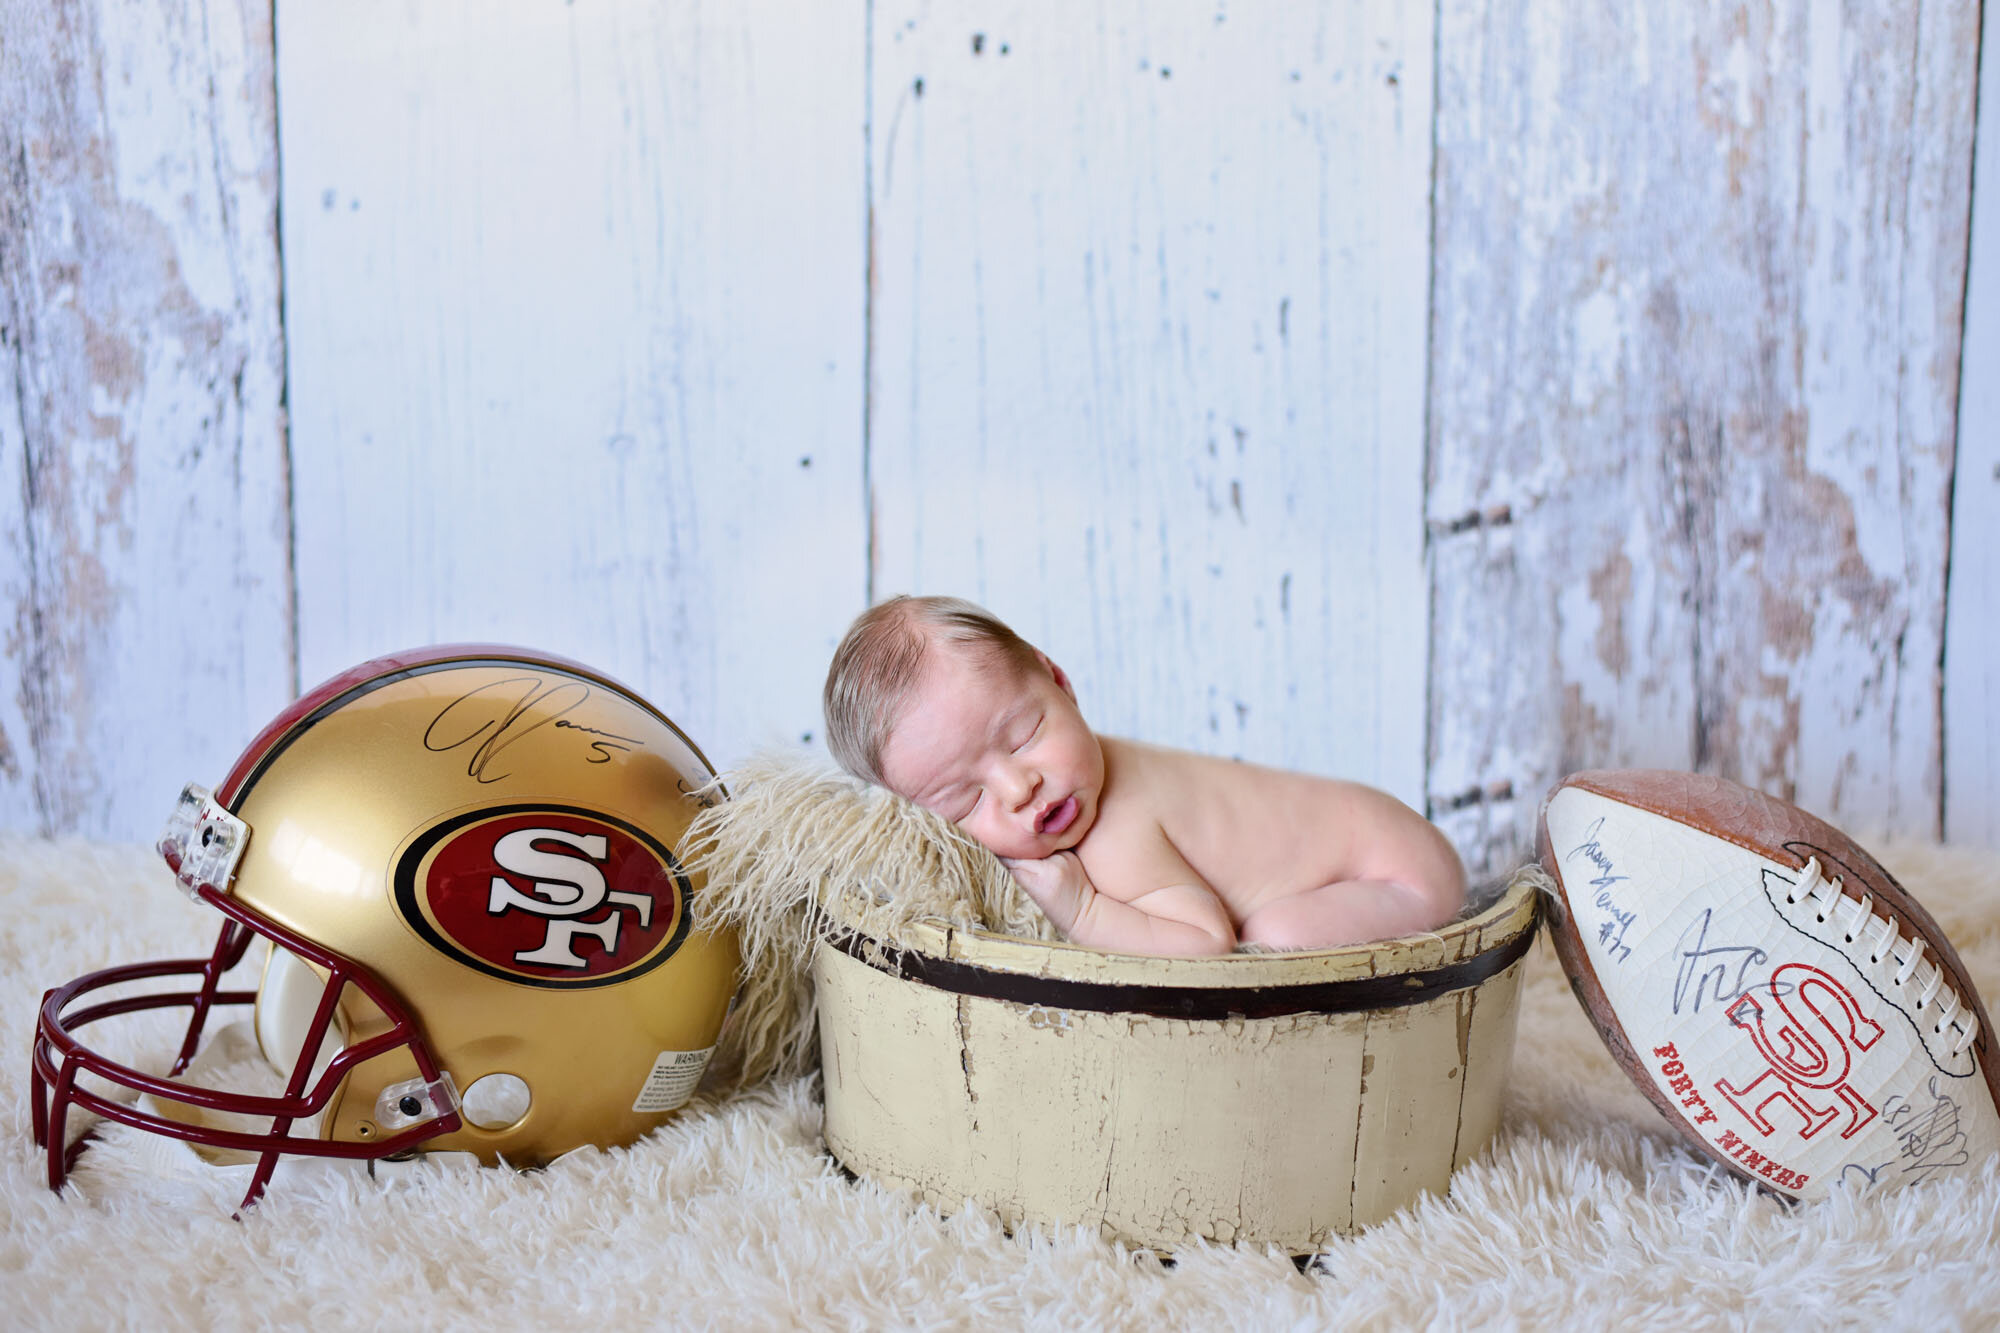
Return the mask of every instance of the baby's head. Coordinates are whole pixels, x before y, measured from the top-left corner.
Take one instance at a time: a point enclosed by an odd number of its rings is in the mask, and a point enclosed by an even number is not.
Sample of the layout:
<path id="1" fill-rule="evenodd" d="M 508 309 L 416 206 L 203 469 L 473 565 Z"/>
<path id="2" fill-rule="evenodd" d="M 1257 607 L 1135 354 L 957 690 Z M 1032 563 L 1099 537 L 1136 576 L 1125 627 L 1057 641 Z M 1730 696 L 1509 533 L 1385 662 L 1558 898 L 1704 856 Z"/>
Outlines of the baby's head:
<path id="1" fill-rule="evenodd" d="M 844 769 L 865 780 L 888 788 L 958 824 L 971 836 L 1001 856 L 1037 859 L 1078 844 L 1095 820 L 1104 775 L 1102 749 L 1078 712 L 1071 684 L 1059 667 L 985 610 L 959 598 L 897 596 L 859 616 L 833 656 L 824 691 L 828 747 Z"/>

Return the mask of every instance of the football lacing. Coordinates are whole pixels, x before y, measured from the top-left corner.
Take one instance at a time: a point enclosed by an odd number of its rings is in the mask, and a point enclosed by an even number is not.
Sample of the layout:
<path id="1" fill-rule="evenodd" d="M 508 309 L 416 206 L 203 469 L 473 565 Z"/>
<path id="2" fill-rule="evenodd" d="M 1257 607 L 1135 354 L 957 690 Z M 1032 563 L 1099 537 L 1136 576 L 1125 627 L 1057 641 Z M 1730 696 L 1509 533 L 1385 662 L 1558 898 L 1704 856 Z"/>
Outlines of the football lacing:
<path id="1" fill-rule="evenodd" d="M 1899 965 L 1891 983 L 1900 990 L 1915 980 L 1919 989 L 1913 1007 L 1920 1013 L 1935 1001 L 1940 1011 L 1931 1032 L 1942 1037 L 1949 1027 L 1958 1032 L 1950 1054 L 1961 1054 L 1978 1035 L 1977 1013 L 1964 1005 L 1960 996 L 1946 985 L 1943 966 L 1922 957 L 1926 945 L 1921 936 L 1900 937 L 1890 914 L 1874 915 L 1872 895 L 1864 893 L 1858 900 L 1844 894 L 1841 877 L 1826 878 L 1816 857 L 1808 859 L 1796 882 L 1786 891 L 1785 900 L 1789 905 L 1806 899 L 1814 908 L 1815 921 L 1824 924 L 1841 911 L 1845 919 L 1836 923 L 1843 931 L 1845 943 L 1853 944 L 1870 932 L 1868 961 L 1875 966 L 1892 957 Z M 1925 973 L 1918 977 L 1920 964 Z"/>

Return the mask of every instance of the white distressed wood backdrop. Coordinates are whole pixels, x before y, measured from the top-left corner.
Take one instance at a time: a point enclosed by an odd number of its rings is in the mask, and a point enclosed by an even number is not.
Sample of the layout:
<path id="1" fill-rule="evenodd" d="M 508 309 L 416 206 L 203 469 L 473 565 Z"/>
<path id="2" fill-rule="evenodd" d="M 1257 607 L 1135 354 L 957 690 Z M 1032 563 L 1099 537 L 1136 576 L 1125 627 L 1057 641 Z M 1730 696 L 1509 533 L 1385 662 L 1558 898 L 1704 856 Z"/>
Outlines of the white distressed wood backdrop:
<path id="1" fill-rule="evenodd" d="M 1979 5 L 1799 0 L 1607 8 L 1577 0 L 1049 5 L 574 0 L 0 0 L 0 828 L 146 838 L 184 779 L 216 779 L 254 729 L 299 689 L 373 653 L 439 639 L 525 641 L 593 662 L 651 695 L 725 764 L 766 743 L 818 743 L 818 682 L 840 630 L 873 596 L 949 590 L 982 599 L 1065 662 L 1102 728 L 1376 782 L 1433 814 L 1483 866 L 1520 856 L 1541 794 L 1566 769 L 1602 764 L 1700 768 L 1750 781 L 1857 829 L 2000 842 L 2000 77 L 1981 71 Z"/>

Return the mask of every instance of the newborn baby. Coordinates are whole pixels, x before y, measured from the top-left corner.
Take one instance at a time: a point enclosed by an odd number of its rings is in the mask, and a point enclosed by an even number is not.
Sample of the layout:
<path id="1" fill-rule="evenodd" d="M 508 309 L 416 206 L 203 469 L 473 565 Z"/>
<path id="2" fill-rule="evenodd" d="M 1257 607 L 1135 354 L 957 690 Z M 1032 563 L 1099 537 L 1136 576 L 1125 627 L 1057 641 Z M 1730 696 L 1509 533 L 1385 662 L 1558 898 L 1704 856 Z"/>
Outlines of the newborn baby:
<path id="1" fill-rule="evenodd" d="M 845 769 L 938 813 L 994 852 L 1063 934 L 1076 943 L 1119 952 L 1164 955 L 1221 954 L 1250 943 L 1284 951 L 1328 947 L 1432 929 L 1456 916 L 1465 901 L 1465 877 L 1458 856 L 1438 829 L 1388 794 L 1358 784 L 1265 768 L 1096 734 L 1084 721 L 1063 670 L 983 609 L 957 598 L 897 597 L 859 616 L 834 655 L 824 694 L 829 749 Z"/>

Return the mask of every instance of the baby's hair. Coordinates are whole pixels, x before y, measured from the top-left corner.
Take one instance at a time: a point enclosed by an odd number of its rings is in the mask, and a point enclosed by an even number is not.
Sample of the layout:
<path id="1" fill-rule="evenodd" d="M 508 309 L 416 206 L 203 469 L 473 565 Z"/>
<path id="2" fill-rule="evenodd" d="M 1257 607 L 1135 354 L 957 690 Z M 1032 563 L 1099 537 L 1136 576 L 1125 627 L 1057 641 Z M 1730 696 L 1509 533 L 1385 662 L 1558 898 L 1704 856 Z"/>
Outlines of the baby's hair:
<path id="1" fill-rule="evenodd" d="M 827 747 L 844 770 L 875 785 L 888 786 L 881 773 L 881 755 L 903 703 L 919 680 L 927 648 L 933 641 L 972 646 L 996 665 L 1033 670 L 1039 663 L 1034 649 L 1003 622 L 975 603 L 954 597 L 900 595 L 869 608 L 850 627 L 832 658 L 823 693 Z"/>

